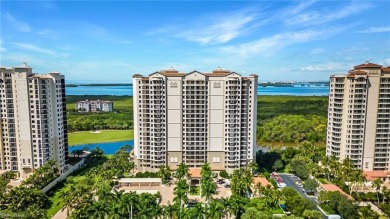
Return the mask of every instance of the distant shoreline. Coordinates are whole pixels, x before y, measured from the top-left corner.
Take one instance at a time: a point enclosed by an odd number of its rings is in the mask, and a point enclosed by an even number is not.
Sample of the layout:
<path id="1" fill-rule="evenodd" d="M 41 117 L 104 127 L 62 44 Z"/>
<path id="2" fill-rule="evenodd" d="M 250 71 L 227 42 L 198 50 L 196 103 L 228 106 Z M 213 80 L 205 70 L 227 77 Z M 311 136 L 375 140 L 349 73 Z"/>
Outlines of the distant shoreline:
<path id="1" fill-rule="evenodd" d="M 294 85 L 298 85 L 319 86 L 323 85 L 324 86 L 329 86 L 329 82 L 317 82 L 297 83 L 272 83 L 266 82 L 268 83 L 258 83 L 258 86 L 261 87 L 269 87 L 267 86 L 274 87 L 294 87 Z M 89 86 L 128 86 L 132 87 L 134 85 L 131 83 L 99 83 L 81 84 L 77 84 L 73 83 L 71 84 L 67 84 L 64 86 L 69 87 Z"/>
<path id="2" fill-rule="evenodd" d="M 133 86 L 133 84 L 129 83 L 95 83 L 97 84 L 93 83 L 95 84 L 67 84 L 64 86 L 69 87 L 87 86 Z"/>

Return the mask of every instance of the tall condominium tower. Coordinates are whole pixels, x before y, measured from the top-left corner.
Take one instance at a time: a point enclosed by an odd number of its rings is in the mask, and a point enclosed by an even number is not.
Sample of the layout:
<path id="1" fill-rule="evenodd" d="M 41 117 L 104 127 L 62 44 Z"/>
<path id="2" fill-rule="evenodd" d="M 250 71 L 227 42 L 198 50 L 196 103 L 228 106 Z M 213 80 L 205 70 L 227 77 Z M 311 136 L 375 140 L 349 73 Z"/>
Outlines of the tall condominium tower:
<path id="1" fill-rule="evenodd" d="M 390 127 L 390 67 L 383 67 L 379 65 L 367 62 L 357 66 L 347 74 L 331 76 L 330 81 L 327 139 L 327 147 L 326 152 L 328 156 L 334 155 L 341 160 L 345 158 L 350 158 L 356 167 L 365 171 L 382 170 L 390 170 Z"/>
<path id="2" fill-rule="evenodd" d="M 1 114 L 0 125 L 0 172 L 13 171 L 18 172 L 19 177 L 24 178 L 28 177 L 35 169 L 41 167 L 47 160 L 51 159 L 56 161 L 57 167 L 61 173 L 65 170 L 65 161 L 68 155 L 66 120 L 65 87 L 64 76 L 57 73 L 50 73 L 46 75 L 40 75 L 32 73 L 32 68 L 24 64 L 22 66 L 10 68 L 0 67 L 0 110 Z"/>
<path id="3" fill-rule="evenodd" d="M 182 162 L 186 163 L 190 168 L 200 168 L 204 163 L 209 162 L 213 170 L 225 170 L 230 171 L 246 165 L 254 159 L 254 153 L 256 145 L 257 88 L 257 75 L 244 77 L 237 73 L 218 68 L 211 73 L 203 73 L 196 71 L 188 73 L 180 73 L 172 68 L 168 70 L 153 73 L 146 77 L 137 74 L 133 76 L 134 120 L 134 154 L 136 158 L 138 169 L 142 171 L 157 171 L 160 165 L 166 165 L 174 169 Z"/>

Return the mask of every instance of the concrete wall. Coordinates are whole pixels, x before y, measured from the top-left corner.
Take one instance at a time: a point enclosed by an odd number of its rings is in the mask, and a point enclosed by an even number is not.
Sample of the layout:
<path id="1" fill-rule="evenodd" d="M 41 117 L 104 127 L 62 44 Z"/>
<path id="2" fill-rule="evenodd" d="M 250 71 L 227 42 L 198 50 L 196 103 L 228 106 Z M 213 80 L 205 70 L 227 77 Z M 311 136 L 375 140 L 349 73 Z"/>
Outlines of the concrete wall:
<path id="1" fill-rule="evenodd" d="M 82 159 L 82 160 L 73 166 L 69 168 L 69 169 L 54 180 L 41 190 L 41 191 L 45 193 L 51 189 L 53 187 L 62 181 L 68 176 L 76 170 L 80 168 L 84 163 L 84 159 Z M 71 166 L 70 164 L 69 166 Z"/>

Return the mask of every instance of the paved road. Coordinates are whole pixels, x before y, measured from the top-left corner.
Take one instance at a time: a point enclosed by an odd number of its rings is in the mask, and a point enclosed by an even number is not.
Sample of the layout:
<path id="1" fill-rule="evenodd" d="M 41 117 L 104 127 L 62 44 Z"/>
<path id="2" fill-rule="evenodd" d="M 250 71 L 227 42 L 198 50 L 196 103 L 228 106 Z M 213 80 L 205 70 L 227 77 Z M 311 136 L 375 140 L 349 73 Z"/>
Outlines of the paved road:
<path id="1" fill-rule="evenodd" d="M 316 203 L 316 205 L 315 210 L 320 211 L 323 215 L 325 219 L 327 219 L 327 216 L 323 213 L 322 212 L 317 206 L 319 202 L 318 202 L 317 198 L 313 197 L 310 197 L 305 194 L 300 187 L 296 184 L 295 183 L 291 178 L 291 174 L 286 174 L 280 173 L 279 175 L 283 180 L 284 183 L 289 187 L 291 187 L 297 191 L 301 196 L 312 201 Z"/>

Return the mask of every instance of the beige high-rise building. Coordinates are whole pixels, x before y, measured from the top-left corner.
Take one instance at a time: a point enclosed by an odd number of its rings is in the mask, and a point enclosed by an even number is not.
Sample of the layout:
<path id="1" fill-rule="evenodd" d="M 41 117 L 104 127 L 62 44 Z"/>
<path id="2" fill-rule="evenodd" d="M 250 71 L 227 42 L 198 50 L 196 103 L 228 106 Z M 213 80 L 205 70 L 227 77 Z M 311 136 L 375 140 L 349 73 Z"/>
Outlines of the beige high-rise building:
<path id="1" fill-rule="evenodd" d="M 357 66 L 346 74 L 331 76 L 330 81 L 327 139 L 326 155 L 330 156 L 333 155 L 337 157 L 341 160 L 345 158 L 350 158 L 356 166 L 364 171 L 385 170 L 390 170 L 390 108 L 390 67 L 383 67 L 379 65 L 367 62 Z"/>
<path id="2" fill-rule="evenodd" d="M 156 72 L 146 77 L 137 74 L 133 76 L 134 126 L 134 153 L 137 162 L 137 166 L 140 171 L 157 171 L 160 165 L 169 165 L 174 171 L 181 162 L 185 163 L 191 168 L 200 168 L 204 163 L 209 162 L 213 170 L 226 170 L 230 173 L 235 169 L 245 166 L 254 159 L 254 153 L 256 145 L 257 89 L 257 74 L 244 77 L 237 73 L 218 68 L 211 73 L 203 73 L 196 71 L 188 73 L 180 73 L 172 68 L 168 70 Z"/>
<path id="3" fill-rule="evenodd" d="M 32 68 L 24 63 L 22 66 L 10 68 L 0 67 L 0 110 L 1 114 L 0 125 L 0 172 L 11 171 L 19 172 L 19 177 L 24 178 L 28 177 L 35 169 L 41 167 L 48 159 L 56 160 L 57 166 L 61 174 L 66 168 L 65 162 L 68 155 L 68 149 L 66 123 L 65 81 L 64 76 L 59 73 L 51 73 L 44 75 L 33 74 Z"/>

